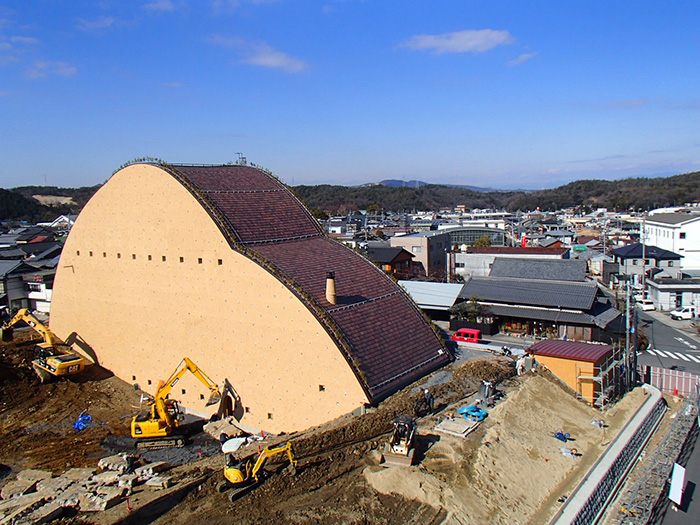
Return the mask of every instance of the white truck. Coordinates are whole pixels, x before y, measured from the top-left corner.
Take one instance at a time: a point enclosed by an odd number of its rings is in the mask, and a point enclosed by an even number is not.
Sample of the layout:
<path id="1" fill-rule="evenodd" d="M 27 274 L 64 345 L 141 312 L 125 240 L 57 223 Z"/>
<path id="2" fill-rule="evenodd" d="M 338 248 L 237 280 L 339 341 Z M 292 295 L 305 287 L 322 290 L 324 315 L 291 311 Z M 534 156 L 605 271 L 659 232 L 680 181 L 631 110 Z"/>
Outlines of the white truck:
<path id="1" fill-rule="evenodd" d="M 697 308 L 694 306 L 687 306 L 685 307 L 678 308 L 670 312 L 670 317 L 675 320 L 689 320 L 697 317 Z"/>

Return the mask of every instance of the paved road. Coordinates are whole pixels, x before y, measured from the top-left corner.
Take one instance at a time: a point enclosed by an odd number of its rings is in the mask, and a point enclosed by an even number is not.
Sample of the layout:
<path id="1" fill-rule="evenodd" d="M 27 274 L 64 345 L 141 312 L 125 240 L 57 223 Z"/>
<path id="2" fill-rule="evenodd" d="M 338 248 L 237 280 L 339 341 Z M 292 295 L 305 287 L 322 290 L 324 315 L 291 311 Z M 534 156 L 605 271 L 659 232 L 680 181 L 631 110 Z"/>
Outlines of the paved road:
<path id="1" fill-rule="evenodd" d="M 697 437 L 698 433 L 697 426 L 691 436 L 693 450 L 688 450 L 679 461 L 686 469 L 686 479 L 687 483 L 680 507 L 677 507 L 669 502 L 666 512 L 660 523 L 664 525 L 686 525 L 692 523 L 698 523 L 700 520 L 698 513 L 700 494 L 698 494 L 700 481 L 700 447 L 697 446 Z"/>
<path id="2" fill-rule="evenodd" d="M 648 365 L 689 372 L 700 375 L 700 338 L 691 332 L 690 321 L 673 321 L 665 314 L 657 312 L 639 312 L 638 328 L 644 333 L 651 343 L 651 347 L 638 356 L 638 363 L 642 365 Z"/>

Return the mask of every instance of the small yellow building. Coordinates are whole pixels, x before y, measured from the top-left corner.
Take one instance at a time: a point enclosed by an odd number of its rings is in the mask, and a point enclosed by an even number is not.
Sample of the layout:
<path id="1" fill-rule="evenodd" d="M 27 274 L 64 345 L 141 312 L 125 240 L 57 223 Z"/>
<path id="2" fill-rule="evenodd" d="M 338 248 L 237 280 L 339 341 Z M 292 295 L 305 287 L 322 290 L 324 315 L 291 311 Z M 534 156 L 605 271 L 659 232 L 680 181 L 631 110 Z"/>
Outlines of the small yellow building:
<path id="1" fill-rule="evenodd" d="M 611 345 L 549 339 L 534 344 L 527 350 L 530 354 L 534 355 L 538 363 L 548 369 L 563 382 L 570 387 L 584 400 L 594 405 L 599 405 L 604 403 L 610 392 L 615 386 L 614 382 L 616 374 L 619 370 L 619 364 L 614 359 L 614 350 Z"/>

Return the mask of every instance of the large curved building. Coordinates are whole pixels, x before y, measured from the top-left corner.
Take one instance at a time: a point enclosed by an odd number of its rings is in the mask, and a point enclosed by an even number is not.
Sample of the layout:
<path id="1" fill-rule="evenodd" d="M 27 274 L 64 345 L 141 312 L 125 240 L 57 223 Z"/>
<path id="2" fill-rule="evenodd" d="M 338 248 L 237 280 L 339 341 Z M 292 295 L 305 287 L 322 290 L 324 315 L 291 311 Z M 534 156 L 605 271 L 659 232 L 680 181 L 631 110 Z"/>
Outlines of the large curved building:
<path id="1" fill-rule="evenodd" d="M 365 258 L 327 237 L 312 216 L 282 183 L 262 169 L 242 165 L 206 166 L 136 163 L 117 171 L 81 212 L 65 245 L 57 273 L 52 304 L 51 327 L 60 337 L 77 339 L 94 354 L 101 365 L 149 393 L 170 374 L 184 356 L 188 356 L 217 382 L 229 379 L 239 396 L 238 416 L 242 424 L 276 433 L 305 429 L 380 400 L 450 361 L 443 345 L 406 293 Z M 203 413 L 206 390 L 194 377 L 185 376 L 172 396 L 193 411 Z M 335 297 L 327 291 L 328 272 L 334 273 Z"/>

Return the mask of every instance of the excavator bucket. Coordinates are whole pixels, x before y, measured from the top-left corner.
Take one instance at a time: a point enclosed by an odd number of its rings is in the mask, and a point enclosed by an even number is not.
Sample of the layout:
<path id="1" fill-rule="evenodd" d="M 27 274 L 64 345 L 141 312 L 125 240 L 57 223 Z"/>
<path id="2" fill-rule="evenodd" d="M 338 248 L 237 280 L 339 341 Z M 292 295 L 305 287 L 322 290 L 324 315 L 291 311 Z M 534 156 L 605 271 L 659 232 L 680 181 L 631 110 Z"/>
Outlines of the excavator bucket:
<path id="1" fill-rule="evenodd" d="M 206 406 L 210 406 L 216 404 L 220 402 L 222 398 L 221 394 L 218 390 L 216 391 L 212 391 L 210 396 L 206 403 Z"/>
<path id="2" fill-rule="evenodd" d="M 7 328 L 2 328 L 1 331 L 1 338 L 3 342 L 9 342 L 13 341 L 13 328 L 9 327 Z"/>
<path id="3" fill-rule="evenodd" d="M 393 453 L 389 451 L 385 451 L 382 455 L 380 459 L 380 464 L 385 467 L 400 466 L 409 466 L 413 465 L 415 453 L 415 447 L 409 450 L 408 456 L 404 454 L 399 454 Z"/>

